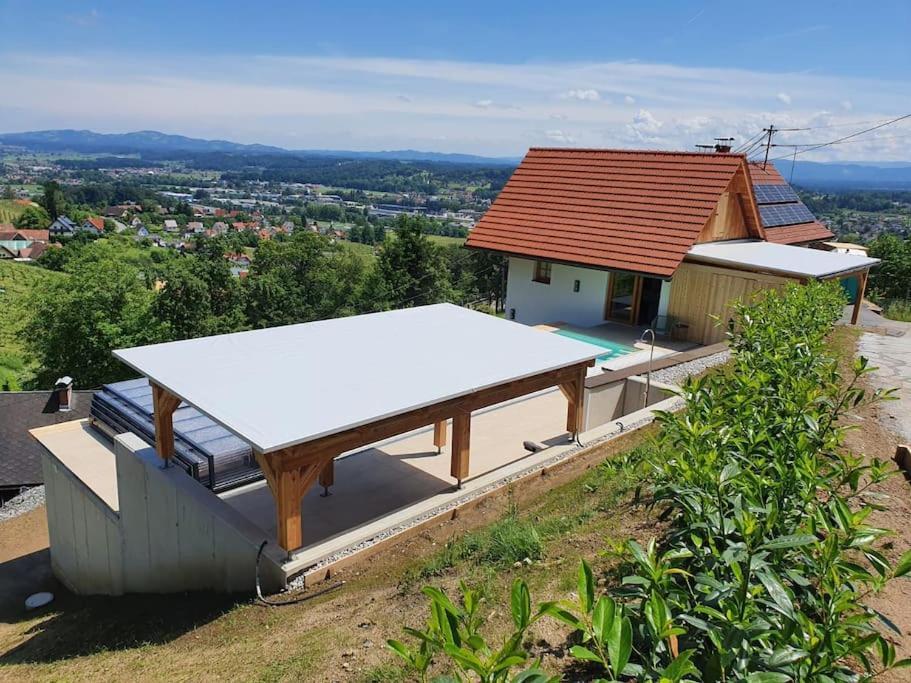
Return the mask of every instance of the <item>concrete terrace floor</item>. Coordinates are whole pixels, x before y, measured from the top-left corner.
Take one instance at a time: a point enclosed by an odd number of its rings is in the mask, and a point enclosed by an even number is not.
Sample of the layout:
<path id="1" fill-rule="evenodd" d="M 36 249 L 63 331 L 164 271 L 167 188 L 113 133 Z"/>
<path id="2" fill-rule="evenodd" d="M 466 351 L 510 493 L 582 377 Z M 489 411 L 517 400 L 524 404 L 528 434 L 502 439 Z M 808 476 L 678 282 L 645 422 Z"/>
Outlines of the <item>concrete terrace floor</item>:
<path id="1" fill-rule="evenodd" d="M 442 494 L 455 492 L 455 480 L 450 475 L 450 451 L 447 445 L 439 455 L 433 445 L 433 428 L 424 428 L 338 458 L 335 464 L 335 482 L 329 497 L 321 497 L 322 488 L 316 485 L 305 495 L 302 506 L 303 552 L 342 534 L 349 534 L 399 510 L 405 510 Z M 473 413 L 469 478 L 463 482 L 463 490 L 468 493 L 478 478 L 535 456 L 524 449 L 523 442 L 529 440 L 551 445 L 570 443 L 565 429 L 566 400 L 557 388 Z M 276 538 L 276 517 L 274 499 L 264 481 L 220 494 L 222 499 L 254 523 L 270 538 Z"/>

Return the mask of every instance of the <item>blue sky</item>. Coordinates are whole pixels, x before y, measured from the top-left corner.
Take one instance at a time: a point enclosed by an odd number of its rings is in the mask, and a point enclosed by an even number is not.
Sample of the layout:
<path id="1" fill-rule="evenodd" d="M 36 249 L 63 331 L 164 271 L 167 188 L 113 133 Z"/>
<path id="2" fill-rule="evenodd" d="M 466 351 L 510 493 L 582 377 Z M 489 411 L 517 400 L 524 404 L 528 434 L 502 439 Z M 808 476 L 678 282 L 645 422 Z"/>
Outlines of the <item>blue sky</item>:
<path id="1" fill-rule="evenodd" d="M 747 139 L 767 124 L 815 129 L 781 135 L 780 142 L 821 142 L 911 110 L 911 2 L 585 2 L 299 2 L 83 2 L 0 0 L 0 131 L 69 127 L 111 132 L 144 129 L 304 148 L 390 149 L 411 148 L 516 156 L 532 145 L 688 148 L 722 134 Z M 911 125 L 905 122 L 854 142 L 816 151 L 806 159 L 910 159 Z"/>

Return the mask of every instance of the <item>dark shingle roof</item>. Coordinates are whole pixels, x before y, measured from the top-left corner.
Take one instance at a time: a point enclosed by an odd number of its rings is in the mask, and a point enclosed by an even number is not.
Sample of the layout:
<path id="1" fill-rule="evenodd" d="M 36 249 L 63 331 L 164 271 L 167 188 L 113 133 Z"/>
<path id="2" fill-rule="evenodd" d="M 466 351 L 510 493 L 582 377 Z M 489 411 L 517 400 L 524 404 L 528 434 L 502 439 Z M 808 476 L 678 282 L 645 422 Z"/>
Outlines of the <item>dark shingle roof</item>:
<path id="1" fill-rule="evenodd" d="M 43 481 L 40 458 L 41 446 L 28 432 L 34 428 L 88 417 L 93 391 L 74 391 L 70 412 L 60 412 L 56 410 L 56 393 L 49 390 L 29 392 L 0 392 L 0 489 L 39 484 Z"/>

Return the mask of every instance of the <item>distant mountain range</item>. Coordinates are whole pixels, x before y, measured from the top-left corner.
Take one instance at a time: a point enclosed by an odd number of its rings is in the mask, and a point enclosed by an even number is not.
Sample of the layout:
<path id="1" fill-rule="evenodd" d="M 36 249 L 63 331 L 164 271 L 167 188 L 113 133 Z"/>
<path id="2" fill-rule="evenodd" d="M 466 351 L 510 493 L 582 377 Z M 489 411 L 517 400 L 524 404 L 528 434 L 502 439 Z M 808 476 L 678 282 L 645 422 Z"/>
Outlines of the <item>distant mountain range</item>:
<path id="1" fill-rule="evenodd" d="M 830 189 L 911 190 L 911 162 L 828 162 L 824 163 L 804 161 L 797 161 L 791 174 L 791 162 L 781 160 L 774 164 L 785 179 L 792 178 L 792 185 L 816 189 Z"/>
<path id="2" fill-rule="evenodd" d="M 413 150 L 370 151 L 328 150 L 324 149 L 290 150 L 278 147 L 258 144 L 244 144 L 221 140 L 208 140 L 167 134 L 156 131 L 142 131 L 118 134 L 106 134 L 85 130 L 66 129 L 0 134 L 0 145 L 15 146 L 37 151 L 124 154 L 151 152 L 158 154 L 170 152 L 199 153 L 223 152 L 238 154 L 262 154 L 323 156 L 354 159 L 377 159 L 461 163 L 495 165 L 516 165 L 520 158 L 490 157 L 466 154 L 428 152 Z"/>
<path id="3" fill-rule="evenodd" d="M 243 155 L 273 155 L 316 156 L 355 159 L 372 159 L 514 166 L 521 160 L 517 157 L 488 157 L 477 155 L 418 151 L 414 150 L 362 151 L 315 149 L 291 150 L 269 145 L 237 143 L 223 140 L 209 140 L 167 134 L 156 131 L 142 131 L 118 134 L 106 134 L 85 130 L 48 130 L 29 132 L 0 134 L 0 144 L 45 152 L 77 152 L 93 154 L 154 154 L 159 157 L 171 153 L 177 154 L 225 153 Z M 911 189 L 911 162 L 820 162 L 797 161 L 793 170 L 793 184 L 809 188 L 856 189 Z M 783 160 L 774 163 L 786 179 L 792 177 L 791 161 Z"/>

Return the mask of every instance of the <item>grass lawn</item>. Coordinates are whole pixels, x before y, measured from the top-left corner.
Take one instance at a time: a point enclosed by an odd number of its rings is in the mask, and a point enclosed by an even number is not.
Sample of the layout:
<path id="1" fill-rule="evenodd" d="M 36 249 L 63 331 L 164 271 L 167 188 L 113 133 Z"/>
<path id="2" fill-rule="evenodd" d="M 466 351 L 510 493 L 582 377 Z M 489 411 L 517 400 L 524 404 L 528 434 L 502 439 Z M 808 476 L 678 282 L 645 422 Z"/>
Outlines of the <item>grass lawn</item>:
<path id="1" fill-rule="evenodd" d="M 456 237 L 437 235 L 426 235 L 430 241 L 443 246 L 454 245 L 461 245 L 465 243 L 466 238 L 462 237 Z"/>
<path id="2" fill-rule="evenodd" d="M 33 360 L 26 345 L 20 337 L 21 330 L 27 320 L 28 314 L 26 300 L 29 293 L 56 279 L 67 277 L 66 275 L 24 263 L 19 263 L 7 260 L 0 260 L 0 384 L 7 378 L 12 377 L 20 384 L 31 377 L 33 370 Z"/>

